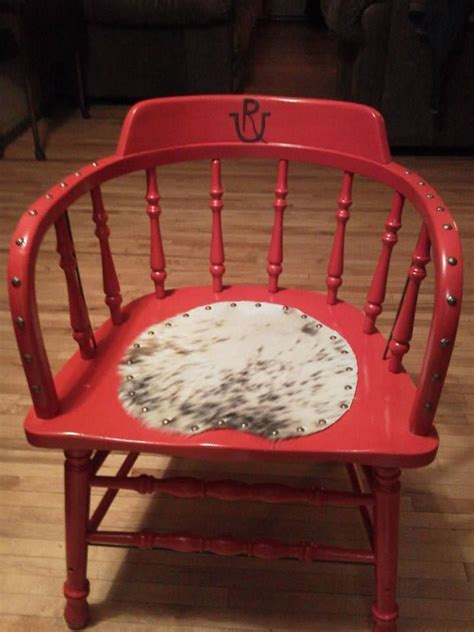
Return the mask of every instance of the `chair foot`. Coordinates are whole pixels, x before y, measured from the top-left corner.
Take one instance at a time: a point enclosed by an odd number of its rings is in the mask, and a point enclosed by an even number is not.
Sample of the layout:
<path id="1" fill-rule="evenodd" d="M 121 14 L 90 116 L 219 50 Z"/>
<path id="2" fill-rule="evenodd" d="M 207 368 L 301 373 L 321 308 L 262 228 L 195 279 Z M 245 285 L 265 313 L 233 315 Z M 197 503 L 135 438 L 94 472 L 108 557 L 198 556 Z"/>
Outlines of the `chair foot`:
<path id="1" fill-rule="evenodd" d="M 374 621 L 373 632 L 397 632 L 398 606 L 396 608 L 392 613 L 388 614 L 385 613 L 383 614 L 378 611 L 375 604 L 374 604 L 372 608 L 372 613 Z"/>
<path id="2" fill-rule="evenodd" d="M 64 618 L 69 628 L 73 630 L 79 630 L 85 628 L 88 624 L 90 620 L 89 605 L 88 607 L 87 596 L 89 592 L 89 587 L 88 583 L 85 591 L 78 591 L 70 589 L 66 583 L 64 586 L 64 592 L 67 602 L 64 611 Z"/>

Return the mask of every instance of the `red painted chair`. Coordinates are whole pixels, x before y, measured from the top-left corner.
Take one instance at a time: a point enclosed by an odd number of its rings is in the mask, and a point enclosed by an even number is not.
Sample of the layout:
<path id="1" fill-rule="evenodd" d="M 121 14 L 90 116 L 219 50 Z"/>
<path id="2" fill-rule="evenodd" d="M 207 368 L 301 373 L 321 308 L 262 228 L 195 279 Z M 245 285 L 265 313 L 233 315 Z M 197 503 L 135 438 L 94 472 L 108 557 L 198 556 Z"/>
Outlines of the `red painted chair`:
<path id="1" fill-rule="evenodd" d="M 233 555 L 361 562 L 376 565 L 376 594 L 373 609 L 376 630 L 395 629 L 400 468 L 425 466 L 434 459 L 439 444 L 433 420 L 453 347 L 462 294 L 462 263 L 459 237 L 451 215 L 432 187 L 417 175 L 392 162 L 381 116 L 370 108 L 346 103 L 265 97 L 209 96 L 145 101 L 132 108 L 125 122 L 116 153 L 75 171 L 37 200 L 22 216 L 13 236 L 9 267 L 9 288 L 14 329 L 34 405 L 25 422 L 26 437 L 34 445 L 65 450 L 67 570 L 65 619 L 73 630 L 88 623 L 86 563 L 88 544 L 120 545 Z M 366 551 L 310 543 L 290 544 L 268 539 L 246 541 L 229 537 L 210 538 L 172 533 L 103 531 L 99 525 L 120 488 L 185 497 L 209 496 L 226 500 L 250 499 L 277 503 L 340 504 L 359 508 L 370 544 Z M 294 160 L 329 166 L 343 171 L 333 246 L 328 266 L 326 294 L 279 287 L 288 162 Z M 222 202 L 221 159 L 245 157 L 274 159 L 278 164 L 274 204 L 275 214 L 268 257 L 268 286 L 223 286 L 224 252 L 221 218 Z M 211 160 L 211 191 L 210 286 L 168 290 L 159 221 L 160 209 L 155 167 L 167 163 L 206 158 Z M 213 460 L 338 461 L 346 465 L 354 493 L 224 481 L 127 476 L 140 452 Z M 124 306 L 108 240 L 109 230 L 101 192 L 101 184 L 138 169 L 146 172 L 146 196 L 151 234 L 151 275 L 156 291 Z M 382 248 L 362 312 L 337 298 L 342 281 L 345 226 L 349 218 L 353 174 L 358 173 L 393 189 L 393 200 L 382 237 Z M 53 379 L 41 333 L 35 296 L 35 263 L 45 231 L 54 225 L 67 285 L 71 325 L 79 350 Z M 80 197 L 90 194 L 102 260 L 105 300 L 112 316 L 96 331 L 92 331 L 79 277 L 67 208 Z M 423 220 L 407 277 L 406 288 L 388 345 L 375 326 L 383 304 L 392 249 L 396 243 L 405 198 L 411 202 Z M 431 255 L 436 279 L 433 315 L 421 371 L 415 386 L 401 363 L 410 346 L 418 293 Z M 129 453 L 115 478 L 97 473 L 112 449 Z M 90 486 L 107 489 L 96 510 L 89 516 Z"/>

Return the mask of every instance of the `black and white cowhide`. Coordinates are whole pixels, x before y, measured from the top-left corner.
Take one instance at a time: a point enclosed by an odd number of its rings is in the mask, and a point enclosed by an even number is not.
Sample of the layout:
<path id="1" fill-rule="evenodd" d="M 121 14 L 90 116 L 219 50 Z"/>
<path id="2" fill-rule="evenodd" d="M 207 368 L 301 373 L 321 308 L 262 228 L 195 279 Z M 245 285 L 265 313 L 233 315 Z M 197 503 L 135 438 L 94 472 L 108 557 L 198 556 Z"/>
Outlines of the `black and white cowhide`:
<path id="1" fill-rule="evenodd" d="M 357 384 L 357 362 L 351 347 L 340 334 L 296 309 L 274 304 L 242 301 L 236 303 L 222 302 L 196 308 L 150 327 L 134 341 L 119 366 L 120 377 L 119 398 L 128 413 L 140 419 L 145 425 L 165 431 L 192 434 L 211 429 L 228 428 L 253 433 L 272 439 L 282 439 L 306 435 L 323 430 L 338 421 L 352 404 Z"/>

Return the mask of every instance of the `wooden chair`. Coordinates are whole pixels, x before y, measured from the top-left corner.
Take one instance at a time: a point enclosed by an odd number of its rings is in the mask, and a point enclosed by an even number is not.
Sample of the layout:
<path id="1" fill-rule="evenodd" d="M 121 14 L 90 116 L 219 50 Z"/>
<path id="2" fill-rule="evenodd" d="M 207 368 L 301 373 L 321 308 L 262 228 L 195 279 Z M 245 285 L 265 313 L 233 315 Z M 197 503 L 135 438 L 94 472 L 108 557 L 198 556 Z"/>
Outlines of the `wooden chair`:
<path id="1" fill-rule="evenodd" d="M 63 449 L 65 456 L 67 578 L 65 620 L 72 630 L 88 624 L 87 546 L 99 544 L 275 558 L 356 562 L 375 565 L 376 591 L 373 612 L 376 630 L 395 630 L 398 608 L 395 600 L 401 467 L 421 467 L 433 461 L 439 444 L 433 421 L 454 343 L 462 295 L 462 259 L 458 232 L 450 213 L 432 187 L 419 176 L 392 162 L 381 116 L 369 107 L 341 102 L 245 96 L 199 96 L 145 101 L 133 107 L 126 118 L 115 154 L 82 167 L 37 199 L 23 214 L 13 235 L 9 266 L 11 310 L 20 353 L 34 406 L 24 422 L 28 441 L 36 446 Z M 290 544 L 270 539 L 245 540 L 231 537 L 205 537 L 180 533 L 106 531 L 99 526 L 120 488 L 190 498 L 199 497 L 279 503 L 336 504 L 359 508 L 368 537 L 368 549 L 349 549 L 308 542 Z M 279 288 L 289 160 L 328 166 L 343 171 L 325 293 Z M 275 159 L 277 167 L 273 226 L 268 254 L 268 285 L 224 286 L 221 159 L 243 157 Z M 210 158 L 212 224 L 209 286 L 167 290 L 156 165 Z M 340 462 L 346 465 L 353 492 L 226 481 L 206 481 L 188 477 L 128 476 L 140 452 L 213 460 Z M 146 173 L 146 211 L 150 220 L 150 263 L 154 292 L 124 306 L 109 242 L 109 229 L 101 191 L 101 184 L 140 169 Z M 385 225 L 380 253 L 362 310 L 340 300 L 346 223 L 349 219 L 353 176 L 357 173 L 393 189 L 393 201 Z M 35 264 L 44 234 L 53 224 L 67 286 L 72 334 L 79 348 L 53 379 L 41 332 L 35 294 Z M 101 254 L 105 299 L 111 317 L 93 332 L 84 298 L 67 211 L 72 202 L 89 195 Z M 383 307 L 392 250 L 396 244 L 405 198 L 421 216 L 421 227 L 408 271 L 404 295 L 388 342 L 375 326 Z M 432 320 L 421 369 L 415 385 L 402 365 L 409 350 L 419 289 L 431 256 L 434 263 L 435 287 Z M 116 476 L 100 475 L 99 470 L 112 449 L 128 453 Z M 103 487 L 106 493 L 90 516 L 90 487 Z"/>

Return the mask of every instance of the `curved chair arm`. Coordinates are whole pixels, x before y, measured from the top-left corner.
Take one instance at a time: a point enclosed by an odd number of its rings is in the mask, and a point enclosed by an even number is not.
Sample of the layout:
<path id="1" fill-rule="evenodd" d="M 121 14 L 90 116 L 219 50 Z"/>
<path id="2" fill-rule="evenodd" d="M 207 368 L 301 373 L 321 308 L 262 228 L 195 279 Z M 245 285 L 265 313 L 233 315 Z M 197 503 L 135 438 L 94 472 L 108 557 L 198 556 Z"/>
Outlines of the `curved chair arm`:
<path id="1" fill-rule="evenodd" d="M 254 97 L 197 97 L 148 101 L 134 107 L 127 117 L 116 154 L 84 166 L 53 187 L 23 214 L 13 236 L 9 264 L 9 288 L 12 314 L 19 348 L 38 417 L 51 417 L 58 413 L 59 404 L 41 332 L 35 294 L 35 262 L 42 239 L 48 228 L 57 222 L 75 200 L 107 180 L 135 170 L 151 168 L 158 164 L 194 159 L 251 156 L 283 160 L 297 160 L 340 168 L 367 176 L 390 187 L 411 202 L 420 215 L 431 245 L 435 271 L 435 296 L 432 320 L 411 417 L 411 430 L 417 434 L 429 434 L 450 359 L 459 318 L 462 290 L 462 257 L 460 241 L 455 222 L 437 193 L 418 175 L 391 161 L 381 117 L 369 108 L 351 104 L 259 97 L 259 102 Z M 252 102 L 248 106 L 254 114 L 258 103 L 260 116 L 267 111 L 278 123 L 261 142 L 247 142 L 239 137 L 237 126 L 247 99 Z M 359 124 L 356 135 L 349 137 L 343 130 Z M 187 126 L 190 115 L 207 124 Z M 286 121 L 282 130 L 280 120 Z M 345 126 L 341 132 L 338 123 Z M 332 126 L 341 133 L 335 134 Z"/>
<path id="2" fill-rule="evenodd" d="M 452 352 L 460 315 L 463 283 L 463 264 L 461 244 L 456 224 L 448 208 L 435 190 L 418 175 L 392 163 L 389 170 L 402 172 L 402 178 L 394 187 L 409 200 L 420 214 L 428 234 L 435 275 L 434 299 L 431 324 L 417 385 L 417 391 L 411 412 L 410 427 L 415 434 L 424 435 L 431 432 L 433 421 Z"/>
<path id="3" fill-rule="evenodd" d="M 12 318 L 22 362 L 36 412 L 40 418 L 54 417 L 59 412 L 59 403 L 41 330 L 36 300 L 35 279 L 36 260 L 43 237 L 49 228 L 66 212 L 69 205 L 104 180 L 104 171 L 111 165 L 117 162 L 115 156 L 101 161 L 101 167 L 95 162 L 85 166 L 66 177 L 40 197 L 23 213 L 12 236 L 8 270 L 8 283 Z"/>

